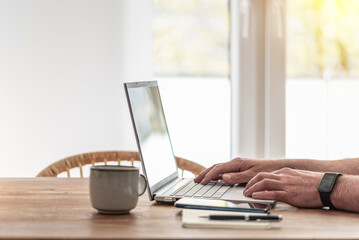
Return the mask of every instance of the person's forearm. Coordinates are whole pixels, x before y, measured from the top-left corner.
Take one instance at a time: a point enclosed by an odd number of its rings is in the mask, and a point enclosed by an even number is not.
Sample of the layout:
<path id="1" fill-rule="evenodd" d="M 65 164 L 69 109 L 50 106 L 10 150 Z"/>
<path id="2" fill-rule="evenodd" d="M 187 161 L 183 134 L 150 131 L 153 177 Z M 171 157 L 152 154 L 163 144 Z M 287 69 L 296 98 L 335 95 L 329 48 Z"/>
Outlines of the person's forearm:
<path id="1" fill-rule="evenodd" d="M 333 173 L 334 172 L 339 172 L 345 174 L 359 175 L 359 159 L 357 158 L 353 158 L 349 159 L 346 159 L 330 161 L 333 163 L 331 165 Z"/>
<path id="2" fill-rule="evenodd" d="M 339 177 L 338 177 L 337 181 L 332 192 L 330 196 L 332 204 L 338 209 L 350 211 L 359 212 L 359 200 L 358 202 L 359 194 L 359 176 L 344 175 Z"/>
<path id="3" fill-rule="evenodd" d="M 281 167 L 287 167 L 295 169 L 299 169 L 311 171 L 322 172 L 339 172 L 345 174 L 350 174 L 359 175 L 359 158 L 351 158 L 353 159 L 331 160 L 322 160 L 300 159 L 286 159 L 278 160 Z"/>

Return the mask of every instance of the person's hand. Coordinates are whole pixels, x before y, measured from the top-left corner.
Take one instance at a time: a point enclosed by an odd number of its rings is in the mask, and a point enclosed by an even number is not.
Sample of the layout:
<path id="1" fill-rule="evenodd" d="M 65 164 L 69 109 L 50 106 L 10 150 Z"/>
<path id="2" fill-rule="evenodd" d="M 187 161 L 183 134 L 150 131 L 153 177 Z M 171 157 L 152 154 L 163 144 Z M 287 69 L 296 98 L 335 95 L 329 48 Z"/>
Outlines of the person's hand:
<path id="1" fill-rule="evenodd" d="M 206 184 L 213 180 L 217 179 L 221 179 L 229 184 L 246 183 L 259 172 L 271 172 L 280 169 L 288 163 L 284 160 L 261 160 L 240 158 L 236 158 L 228 162 L 214 165 L 212 167 L 208 168 L 203 171 L 195 178 L 195 182 L 199 182 L 202 184 Z"/>
<path id="2" fill-rule="evenodd" d="M 288 168 L 284 168 L 270 173 L 259 173 L 249 181 L 244 191 L 244 196 L 260 199 L 265 199 L 276 200 L 287 203 L 294 206 L 301 207 L 321 207 L 322 204 L 318 190 L 317 190 L 324 173 L 299 170 L 295 170 Z"/>

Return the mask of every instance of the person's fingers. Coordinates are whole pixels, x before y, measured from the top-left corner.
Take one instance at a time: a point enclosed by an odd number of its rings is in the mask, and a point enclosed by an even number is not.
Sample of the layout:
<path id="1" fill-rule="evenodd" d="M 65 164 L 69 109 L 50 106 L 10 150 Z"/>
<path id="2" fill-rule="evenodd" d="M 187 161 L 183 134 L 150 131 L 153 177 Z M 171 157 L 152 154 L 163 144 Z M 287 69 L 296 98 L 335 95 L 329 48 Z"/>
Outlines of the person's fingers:
<path id="1" fill-rule="evenodd" d="M 283 183 L 280 181 L 273 179 L 266 178 L 254 184 L 248 188 L 246 187 L 244 191 L 244 195 L 248 197 L 252 196 L 253 194 L 254 193 L 264 191 L 279 190 L 283 190 Z"/>
<path id="2" fill-rule="evenodd" d="M 216 165 L 209 171 L 205 174 L 204 178 L 201 180 L 201 184 L 207 184 L 212 180 L 216 178 L 221 174 L 229 172 L 237 171 L 237 169 L 234 162 L 230 161 L 222 164 Z"/>
<path id="3" fill-rule="evenodd" d="M 277 191 L 264 191 L 256 192 L 252 194 L 252 198 L 258 199 L 275 200 L 287 203 L 291 202 L 289 197 L 290 197 L 288 193 L 284 191 L 280 191 L 281 190 Z"/>
<path id="4" fill-rule="evenodd" d="M 217 165 L 219 164 L 214 164 L 214 165 L 204 170 L 198 175 L 195 177 L 194 181 L 197 182 L 201 182 L 205 175 L 210 171 Z"/>
<path id="5" fill-rule="evenodd" d="M 223 174 L 219 174 L 215 179 L 212 180 L 222 180 L 222 178 Z"/>
<path id="6" fill-rule="evenodd" d="M 266 172 L 261 172 L 259 173 L 249 180 L 249 181 L 246 186 L 245 190 L 247 190 L 251 187 L 258 182 L 264 180 L 262 179 L 266 179 L 266 178 L 279 180 L 279 176 L 275 174 Z"/>
<path id="7" fill-rule="evenodd" d="M 246 171 L 234 173 L 227 173 L 223 174 L 222 179 L 225 182 L 229 184 L 246 183 L 253 177 L 253 172 L 248 170 L 246 170 Z"/>

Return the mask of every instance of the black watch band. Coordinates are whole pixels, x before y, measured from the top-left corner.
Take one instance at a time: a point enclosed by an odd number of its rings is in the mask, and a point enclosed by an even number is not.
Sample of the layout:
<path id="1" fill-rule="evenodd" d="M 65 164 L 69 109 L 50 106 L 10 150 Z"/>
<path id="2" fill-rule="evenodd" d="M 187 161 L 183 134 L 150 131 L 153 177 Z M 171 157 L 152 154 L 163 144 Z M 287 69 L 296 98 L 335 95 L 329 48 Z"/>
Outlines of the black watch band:
<path id="1" fill-rule="evenodd" d="M 325 173 L 322 179 L 318 188 L 319 194 L 324 207 L 328 207 L 331 209 L 336 209 L 333 205 L 330 199 L 330 195 L 334 187 L 336 181 L 338 177 L 342 175 L 341 173 Z"/>

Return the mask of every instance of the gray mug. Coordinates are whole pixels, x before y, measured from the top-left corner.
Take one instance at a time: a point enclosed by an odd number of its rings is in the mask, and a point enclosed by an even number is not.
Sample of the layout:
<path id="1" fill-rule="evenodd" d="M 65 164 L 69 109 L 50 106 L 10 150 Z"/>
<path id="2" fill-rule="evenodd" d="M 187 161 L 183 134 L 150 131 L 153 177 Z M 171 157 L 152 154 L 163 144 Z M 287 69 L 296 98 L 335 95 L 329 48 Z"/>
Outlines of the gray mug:
<path id="1" fill-rule="evenodd" d="M 139 169 L 135 167 L 107 165 L 105 166 L 92 166 L 91 168 L 89 185 L 90 191 L 90 197 L 92 206 L 100 213 L 109 214 L 120 214 L 127 213 L 132 209 L 136 207 L 138 200 L 138 196 L 142 195 L 145 191 L 147 183 L 146 178 L 141 174 L 139 174 Z"/>

